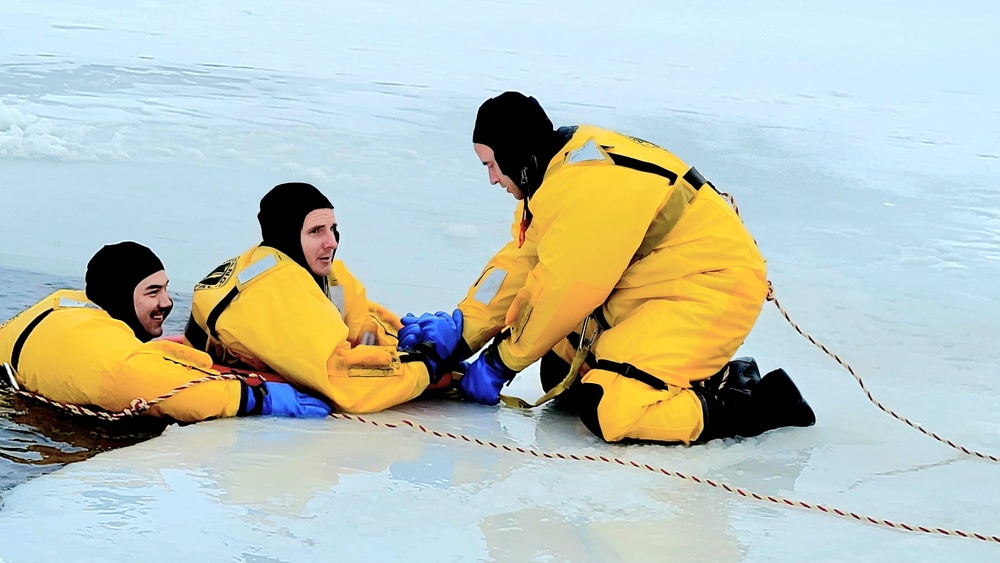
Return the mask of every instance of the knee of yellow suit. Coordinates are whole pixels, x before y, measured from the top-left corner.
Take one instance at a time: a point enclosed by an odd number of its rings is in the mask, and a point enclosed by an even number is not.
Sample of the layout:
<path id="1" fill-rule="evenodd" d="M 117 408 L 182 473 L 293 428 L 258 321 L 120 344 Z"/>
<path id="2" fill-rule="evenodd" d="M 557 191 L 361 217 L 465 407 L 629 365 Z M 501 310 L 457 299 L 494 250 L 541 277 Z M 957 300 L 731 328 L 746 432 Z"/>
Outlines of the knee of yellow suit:
<path id="1" fill-rule="evenodd" d="M 578 395 L 579 417 L 589 430 L 607 442 L 616 442 L 626 438 L 671 443 L 681 442 L 687 444 L 697 439 L 703 429 L 703 412 L 700 401 L 691 390 L 671 386 L 665 390 L 653 388 L 639 381 L 627 378 L 615 373 L 602 370 L 592 370 L 583 377 Z"/>

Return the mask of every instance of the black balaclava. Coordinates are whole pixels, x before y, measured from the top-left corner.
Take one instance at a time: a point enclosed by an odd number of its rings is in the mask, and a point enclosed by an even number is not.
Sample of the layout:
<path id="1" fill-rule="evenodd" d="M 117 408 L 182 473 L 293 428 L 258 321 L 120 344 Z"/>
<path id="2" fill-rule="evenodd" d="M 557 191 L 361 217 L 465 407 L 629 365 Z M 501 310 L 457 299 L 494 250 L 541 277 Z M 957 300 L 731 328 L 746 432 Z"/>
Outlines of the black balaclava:
<path id="1" fill-rule="evenodd" d="M 333 209 L 332 202 L 310 183 L 282 183 L 271 189 L 260 201 L 260 211 L 257 216 L 261 228 L 262 244 L 276 249 L 284 253 L 310 273 L 325 292 L 327 286 L 326 278 L 313 274 L 304 256 L 301 241 L 301 233 L 306 216 L 313 211 L 319 209 Z M 339 233 L 335 236 L 339 242 Z"/>
<path id="2" fill-rule="evenodd" d="M 139 321 L 135 310 L 134 291 L 140 282 L 151 275 L 165 269 L 162 262 L 149 248 L 131 241 L 125 241 L 116 244 L 106 245 L 99 250 L 88 263 L 86 275 L 86 294 L 89 299 L 108 313 L 111 317 L 126 323 L 133 331 L 136 337 L 143 342 L 151 341 L 155 337 L 148 333 Z M 169 313 L 172 306 L 165 311 L 165 318 Z"/>
<path id="3" fill-rule="evenodd" d="M 516 182 L 526 198 L 531 198 L 540 185 L 549 162 L 566 143 L 568 139 L 554 130 L 553 125 L 538 102 L 532 97 L 509 91 L 484 102 L 479 108 L 473 134 L 473 142 L 485 145 L 493 150 L 495 159 L 500 171 Z"/>

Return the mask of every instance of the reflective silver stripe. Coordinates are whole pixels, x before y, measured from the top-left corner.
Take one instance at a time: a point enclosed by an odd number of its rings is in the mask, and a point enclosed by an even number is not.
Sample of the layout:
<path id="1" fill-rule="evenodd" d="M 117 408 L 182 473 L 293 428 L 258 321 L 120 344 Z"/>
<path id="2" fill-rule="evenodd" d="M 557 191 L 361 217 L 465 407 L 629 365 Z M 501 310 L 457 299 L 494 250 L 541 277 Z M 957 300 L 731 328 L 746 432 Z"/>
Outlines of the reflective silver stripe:
<path id="1" fill-rule="evenodd" d="M 493 269 L 480 284 L 476 292 L 473 297 L 474 300 L 487 305 L 496 297 L 506 277 L 507 271 L 500 269 Z"/>
<path id="2" fill-rule="evenodd" d="M 242 286 L 269 269 L 277 265 L 277 258 L 273 255 L 269 255 L 249 265 L 240 272 L 237 277 Z"/>
<path id="3" fill-rule="evenodd" d="M 89 302 L 81 301 L 69 298 L 61 297 L 58 301 L 58 308 L 87 308 L 100 309 L 97 305 Z"/>
<path id="4" fill-rule="evenodd" d="M 4 363 L 3 366 L 9 385 L 15 390 L 20 390 L 19 384 L 18 384 L 12 367 L 9 363 Z"/>
<path id="5" fill-rule="evenodd" d="M 343 286 L 334 286 L 329 288 L 330 299 L 340 312 L 342 317 L 345 315 L 346 306 L 344 288 Z"/>
<path id="6" fill-rule="evenodd" d="M 362 345 L 377 345 L 377 337 L 374 333 L 370 332 L 366 332 L 361 336 L 360 343 Z"/>
<path id="7" fill-rule="evenodd" d="M 592 138 L 579 148 L 568 153 L 566 163 L 573 164 L 581 162 L 594 161 L 603 161 L 607 159 Z"/>

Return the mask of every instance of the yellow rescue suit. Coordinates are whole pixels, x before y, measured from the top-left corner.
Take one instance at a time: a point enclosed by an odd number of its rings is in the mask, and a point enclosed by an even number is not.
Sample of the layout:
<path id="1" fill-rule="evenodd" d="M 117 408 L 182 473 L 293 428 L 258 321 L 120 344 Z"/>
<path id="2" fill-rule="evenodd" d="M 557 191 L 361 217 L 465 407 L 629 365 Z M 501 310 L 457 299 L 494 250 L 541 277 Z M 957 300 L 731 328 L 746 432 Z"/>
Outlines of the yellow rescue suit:
<path id="1" fill-rule="evenodd" d="M 498 347 L 499 356 L 510 369 L 520 371 L 553 349 L 569 362 L 572 351 L 565 339 L 594 311 L 606 327 L 591 351 L 598 361 L 582 378 L 587 404 L 581 406 L 581 417 L 590 429 L 609 442 L 625 438 L 688 443 L 697 439 L 704 427 L 701 403 L 690 384 L 714 375 L 729 361 L 752 329 L 767 293 L 766 266 L 753 239 L 729 204 L 695 171 L 671 153 L 648 142 L 591 126 L 581 126 L 549 163 L 541 185 L 529 202 L 531 221 L 522 244 L 516 239 L 524 203 L 517 210 L 513 239 L 493 257 L 460 306 L 464 316 L 463 338 L 474 351 L 507 326 L 511 333 Z"/>
<path id="2" fill-rule="evenodd" d="M 132 400 L 138 398 L 151 400 L 205 375 L 202 370 L 214 373 L 210 356 L 177 343 L 165 341 L 140 342 L 126 323 L 115 319 L 88 300 L 83 291 L 60 289 L 0 327 L 0 362 L 13 366 L 18 384 L 28 390 L 58 402 L 83 406 L 93 405 L 112 412 L 119 412 L 129 407 Z M 235 416 L 240 406 L 242 384 L 237 381 L 211 381 L 196 385 L 152 407 L 146 414 L 194 423 L 209 418 Z"/>
<path id="3" fill-rule="evenodd" d="M 368 301 L 364 286 L 353 277 L 341 261 L 335 260 L 329 278 L 329 295 L 324 294 L 310 273 L 283 253 L 267 246 L 257 246 L 221 265 L 195 287 L 191 317 L 185 335 L 186 341 L 196 348 L 206 350 L 221 363 L 233 365 L 241 363 L 259 369 L 271 369 L 293 384 L 328 398 L 341 411 L 353 413 L 376 412 L 415 398 L 429 386 L 429 373 L 420 355 L 397 352 L 399 320 L 379 305 Z"/>

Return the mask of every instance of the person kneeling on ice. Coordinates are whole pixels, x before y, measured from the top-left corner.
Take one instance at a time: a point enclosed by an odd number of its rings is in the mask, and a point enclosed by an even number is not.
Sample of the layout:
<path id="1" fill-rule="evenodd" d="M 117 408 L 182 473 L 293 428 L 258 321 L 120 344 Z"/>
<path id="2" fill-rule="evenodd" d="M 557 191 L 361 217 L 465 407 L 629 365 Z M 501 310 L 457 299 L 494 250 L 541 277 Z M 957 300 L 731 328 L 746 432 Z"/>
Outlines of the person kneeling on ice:
<path id="1" fill-rule="evenodd" d="M 760 377 L 753 359 L 730 360 L 753 327 L 768 291 L 765 264 L 753 238 L 729 204 L 696 170 L 653 143 L 593 126 L 554 127 L 536 99 L 509 91 L 481 104 L 472 137 L 474 150 L 487 170 L 491 184 L 498 184 L 519 201 L 510 241 L 493 257 L 454 313 L 405 317 L 400 335 L 402 346 L 430 342 L 455 351 L 446 361 L 463 360 L 495 338 L 468 368 L 459 384 L 465 396 L 476 403 L 497 404 L 504 384 L 538 359 L 546 400 L 566 389 L 562 403 L 572 403 L 586 427 L 609 443 L 629 439 L 686 444 L 733 436 L 754 436 L 774 428 L 814 425 L 815 415 L 783 369 Z M 502 397 L 516 406 L 531 406 L 518 399 Z"/>
<path id="2" fill-rule="evenodd" d="M 328 398 L 341 411 L 352 413 L 376 412 L 416 398 L 432 384 L 448 382 L 443 363 L 423 352 L 397 351 L 399 319 L 378 304 L 368 301 L 365 289 L 340 260 L 333 260 L 341 238 L 332 204 L 316 187 L 303 183 L 287 183 L 276 186 L 261 199 L 258 217 L 263 241 L 239 256 L 223 263 L 195 286 L 191 316 L 185 332 L 185 340 L 196 348 L 208 351 L 219 363 L 261 370 L 273 370 L 287 381 Z"/>
<path id="3" fill-rule="evenodd" d="M 128 241 L 102 247 L 88 263 L 85 290 L 58 290 L 0 327 L 0 362 L 5 363 L 3 376 L 13 378 L 12 384 L 59 403 L 97 407 L 116 413 L 127 409 L 135 398 L 151 400 L 214 371 L 210 356 L 179 343 L 152 340 L 163 333 L 162 325 L 174 305 L 167 290 L 168 278 L 161 261 L 147 247 Z M 256 414 L 297 417 L 325 417 L 332 411 L 329 405 L 280 382 L 252 386 L 238 380 L 201 382 L 151 407 L 145 414 L 191 423 L 211 418 Z"/>

